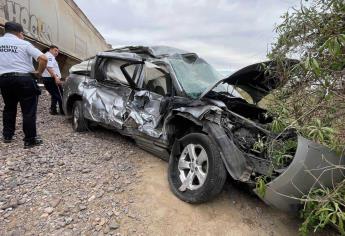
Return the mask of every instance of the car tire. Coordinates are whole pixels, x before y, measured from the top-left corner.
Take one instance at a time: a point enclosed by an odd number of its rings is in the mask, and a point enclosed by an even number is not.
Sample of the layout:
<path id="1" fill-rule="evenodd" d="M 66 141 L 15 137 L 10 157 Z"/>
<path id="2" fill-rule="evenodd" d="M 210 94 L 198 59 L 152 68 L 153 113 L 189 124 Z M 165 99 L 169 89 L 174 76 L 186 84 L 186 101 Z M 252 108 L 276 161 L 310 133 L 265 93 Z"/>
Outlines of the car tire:
<path id="1" fill-rule="evenodd" d="M 82 105 L 81 101 L 76 101 L 75 103 L 74 101 L 72 113 L 73 114 L 72 121 L 72 127 L 74 131 L 79 132 L 84 132 L 88 130 L 88 123 L 86 119 L 84 118 L 83 113 Z"/>
<path id="2" fill-rule="evenodd" d="M 217 147 L 207 135 L 200 133 L 189 133 L 181 139 L 175 141 L 174 147 L 169 160 L 168 177 L 170 188 L 177 197 L 182 200 L 189 203 L 200 203 L 208 201 L 217 196 L 222 190 L 227 177 L 227 173 L 220 155 L 220 152 Z M 176 144 L 179 148 L 174 148 Z"/>

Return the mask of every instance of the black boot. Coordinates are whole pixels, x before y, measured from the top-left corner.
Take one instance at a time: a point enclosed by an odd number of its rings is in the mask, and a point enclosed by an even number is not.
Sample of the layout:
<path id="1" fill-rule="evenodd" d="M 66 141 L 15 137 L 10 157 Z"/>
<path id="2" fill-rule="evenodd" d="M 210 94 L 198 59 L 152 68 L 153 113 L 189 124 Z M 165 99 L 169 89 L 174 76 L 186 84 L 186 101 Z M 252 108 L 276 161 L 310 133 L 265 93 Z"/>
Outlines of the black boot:
<path id="1" fill-rule="evenodd" d="M 55 109 L 50 109 L 50 112 L 48 112 L 52 115 L 58 115 L 58 113 L 56 109 L 54 110 Z"/>
<path id="2" fill-rule="evenodd" d="M 6 143 L 11 143 L 13 139 L 12 137 L 3 137 L 3 142 Z"/>
<path id="3" fill-rule="evenodd" d="M 62 108 L 59 109 L 59 114 L 63 116 L 65 115 L 65 114 Z"/>
<path id="4" fill-rule="evenodd" d="M 24 141 L 24 149 L 28 149 L 33 147 L 41 145 L 43 142 L 43 140 L 41 138 L 37 137 L 34 138 L 29 140 Z"/>

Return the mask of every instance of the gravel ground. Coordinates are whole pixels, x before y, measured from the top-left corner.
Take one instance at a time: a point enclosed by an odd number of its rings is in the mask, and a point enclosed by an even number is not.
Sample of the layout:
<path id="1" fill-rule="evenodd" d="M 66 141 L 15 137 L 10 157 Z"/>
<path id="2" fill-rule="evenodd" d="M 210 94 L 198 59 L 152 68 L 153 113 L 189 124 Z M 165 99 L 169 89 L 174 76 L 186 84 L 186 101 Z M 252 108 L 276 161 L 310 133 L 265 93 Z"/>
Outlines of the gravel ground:
<path id="1" fill-rule="evenodd" d="M 44 145 L 27 150 L 23 150 L 23 133 L 21 129 L 21 115 L 18 111 L 16 138 L 11 144 L 0 143 L 0 235 L 100 235 L 104 234 L 113 235 L 125 235 L 133 233 L 140 235 L 144 232 L 145 226 L 141 221 L 142 216 L 130 206 L 135 202 L 132 184 L 141 180 L 136 167 L 144 153 L 128 140 L 114 133 L 101 129 L 96 132 L 82 133 L 73 132 L 69 121 L 64 116 L 52 116 L 48 114 L 49 98 L 45 92 L 40 98 L 38 112 L 38 131 L 44 141 Z M 2 123 L 3 102 L 0 98 L 0 122 Z"/>

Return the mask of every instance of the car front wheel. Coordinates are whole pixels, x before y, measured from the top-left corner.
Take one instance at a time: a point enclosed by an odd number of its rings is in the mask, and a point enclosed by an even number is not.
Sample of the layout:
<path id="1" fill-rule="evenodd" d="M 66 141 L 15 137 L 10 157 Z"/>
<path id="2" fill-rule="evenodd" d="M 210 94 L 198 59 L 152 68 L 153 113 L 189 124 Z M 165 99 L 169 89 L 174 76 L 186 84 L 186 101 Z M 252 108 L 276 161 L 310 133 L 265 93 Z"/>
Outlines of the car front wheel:
<path id="1" fill-rule="evenodd" d="M 193 203 L 199 203 L 208 201 L 217 196 L 222 190 L 227 176 L 225 168 L 218 149 L 216 146 L 207 135 L 199 133 L 191 133 L 176 141 L 175 145 L 179 145 L 179 147 L 172 151 L 169 162 L 168 177 L 170 188 L 177 197 L 186 202 Z"/>
<path id="2" fill-rule="evenodd" d="M 81 101 L 76 101 L 73 106 L 73 110 L 72 112 L 73 116 L 72 121 L 72 127 L 74 131 L 79 132 L 83 132 L 88 130 L 88 123 L 86 119 L 84 118 L 82 110 L 82 105 Z"/>

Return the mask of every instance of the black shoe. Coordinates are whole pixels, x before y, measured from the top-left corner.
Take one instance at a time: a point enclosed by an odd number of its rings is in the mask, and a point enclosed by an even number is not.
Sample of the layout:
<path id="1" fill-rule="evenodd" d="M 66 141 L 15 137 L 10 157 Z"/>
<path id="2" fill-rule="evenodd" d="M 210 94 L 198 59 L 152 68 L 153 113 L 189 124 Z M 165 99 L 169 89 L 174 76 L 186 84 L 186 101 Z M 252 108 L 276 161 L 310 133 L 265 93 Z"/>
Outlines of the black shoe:
<path id="1" fill-rule="evenodd" d="M 33 147 L 41 145 L 43 142 L 43 140 L 41 138 L 37 137 L 29 141 L 25 141 L 24 144 L 24 149 L 28 149 Z"/>
<path id="2" fill-rule="evenodd" d="M 50 110 L 49 114 L 50 113 L 52 115 L 58 115 L 58 112 L 55 110 Z"/>
<path id="3" fill-rule="evenodd" d="M 11 143 L 13 139 L 12 137 L 3 137 L 3 142 L 6 143 Z"/>

